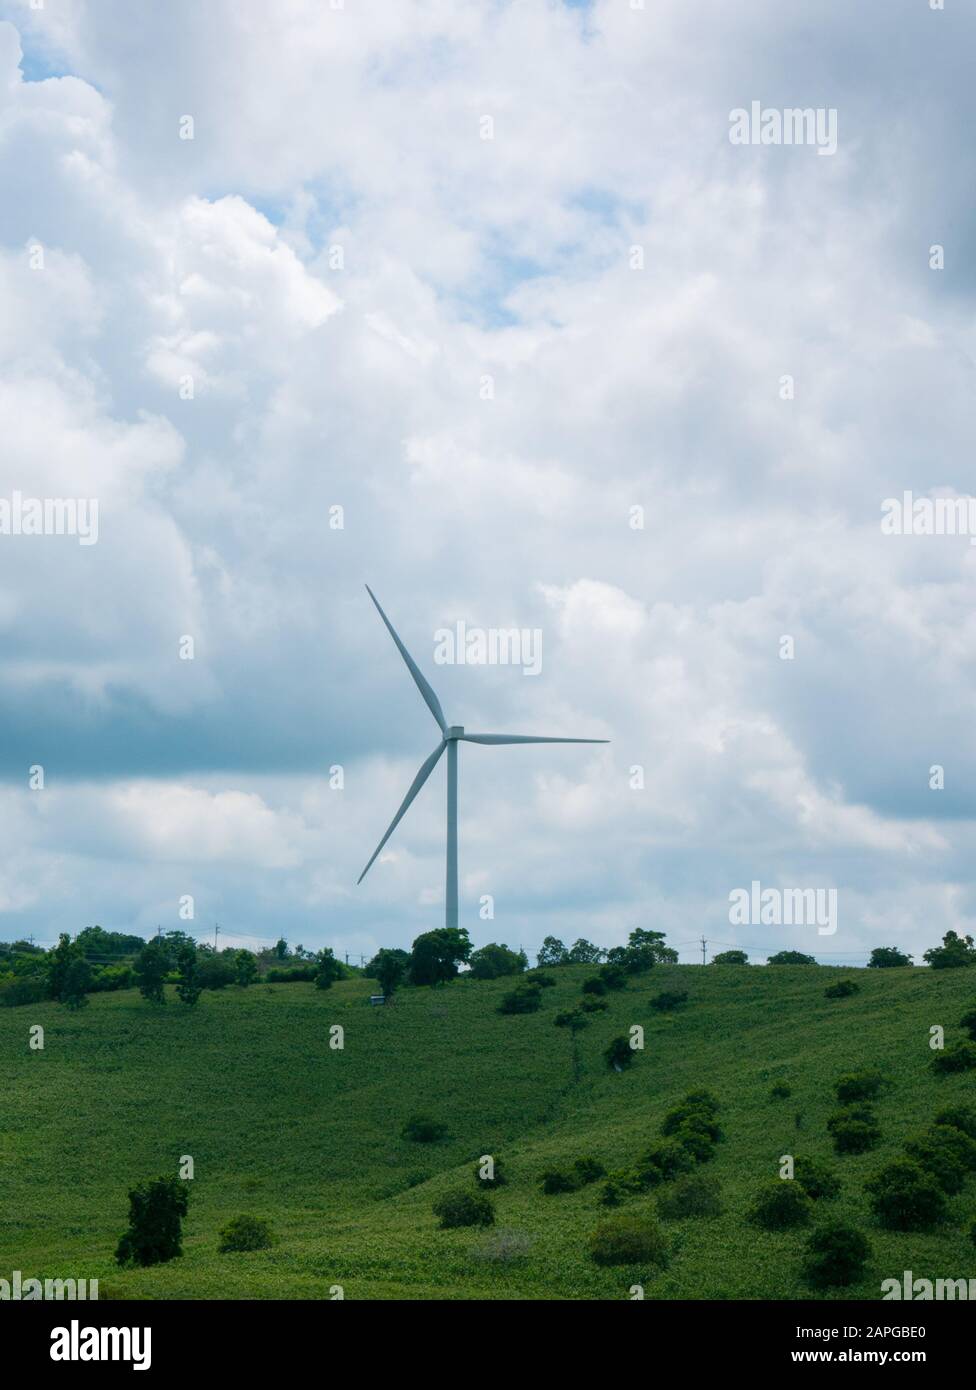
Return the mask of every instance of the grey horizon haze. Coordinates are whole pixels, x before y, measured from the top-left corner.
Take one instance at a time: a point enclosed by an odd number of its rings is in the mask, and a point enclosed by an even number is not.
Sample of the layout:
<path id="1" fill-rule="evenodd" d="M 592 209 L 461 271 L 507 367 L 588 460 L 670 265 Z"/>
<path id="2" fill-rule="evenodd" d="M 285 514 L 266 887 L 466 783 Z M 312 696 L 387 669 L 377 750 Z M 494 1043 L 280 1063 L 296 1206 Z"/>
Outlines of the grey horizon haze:
<path id="1" fill-rule="evenodd" d="M 458 743 L 462 741 L 485 745 L 540 744 L 606 744 L 610 740 L 541 736 L 496 734 L 467 734 L 463 726 L 448 725 L 437 696 L 406 648 L 370 587 L 366 584 L 367 591 L 442 734 L 441 742 L 422 764 L 390 824 L 359 877 L 357 885 L 361 883 L 446 749 L 448 757 L 445 901 L 445 928 L 457 928 L 459 919 L 457 810 L 458 804 Z"/>

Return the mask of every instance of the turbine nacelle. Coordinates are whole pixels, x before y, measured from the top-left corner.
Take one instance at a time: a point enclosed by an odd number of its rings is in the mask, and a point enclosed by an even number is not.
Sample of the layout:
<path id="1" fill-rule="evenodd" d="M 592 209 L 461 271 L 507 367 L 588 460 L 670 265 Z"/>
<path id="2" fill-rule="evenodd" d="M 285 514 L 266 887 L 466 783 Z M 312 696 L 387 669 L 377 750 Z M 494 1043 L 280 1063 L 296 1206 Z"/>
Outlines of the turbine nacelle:
<path id="1" fill-rule="evenodd" d="M 450 726 L 446 731 L 444 736 L 445 740 L 456 740 L 463 739 L 465 735 L 464 726 Z"/>

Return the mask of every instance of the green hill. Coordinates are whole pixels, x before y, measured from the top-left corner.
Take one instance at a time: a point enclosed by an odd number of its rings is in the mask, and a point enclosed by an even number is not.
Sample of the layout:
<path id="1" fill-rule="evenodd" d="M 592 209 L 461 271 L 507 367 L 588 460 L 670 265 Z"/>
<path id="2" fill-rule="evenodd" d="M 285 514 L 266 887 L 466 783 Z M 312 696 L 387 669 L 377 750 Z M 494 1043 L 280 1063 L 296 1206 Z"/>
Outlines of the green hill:
<path id="1" fill-rule="evenodd" d="M 368 1007 L 369 982 L 352 979 L 324 993 L 307 984 L 264 985 L 205 994 L 187 1011 L 169 990 L 166 1008 L 152 1007 L 133 991 L 96 995 L 80 1014 L 49 1004 L 0 1010 L 2 1075 L 0 1275 L 100 1278 L 102 1297 L 191 1298 L 326 1298 L 337 1283 L 347 1298 L 627 1298 L 631 1283 L 642 1282 L 646 1298 L 810 1298 L 797 1274 L 805 1232 L 766 1233 L 745 1222 L 753 1192 L 787 1153 L 823 1156 L 837 1165 L 845 1186 L 829 1210 L 866 1230 L 874 1251 L 867 1277 L 842 1296 L 877 1299 L 881 1281 L 911 1267 L 918 1276 L 968 1277 L 976 1272 L 976 1252 L 967 1232 L 976 1215 L 976 1174 L 950 1202 L 951 1221 L 934 1235 L 886 1233 L 870 1217 L 862 1181 L 945 1104 L 976 1099 L 976 1073 L 939 1077 L 932 1072 L 929 1029 L 941 1023 L 949 1041 L 962 1036 L 956 1023 L 976 994 L 976 971 L 916 969 L 844 971 L 819 967 L 663 966 L 629 983 L 579 1038 L 584 1075 L 574 1084 L 570 1036 L 552 1017 L 575 1003 L 590 967 L 561 967 L 537 1014 L 504 1017 L 496 1009 L 511 980 L 403 991 L 391 1009 Z M 707 1171 L 721 1181 L 726 1212 L 718 1218 L 665 1223 L 672 1256 L 666 1271 L 595 1267 L 586 1254 L 586 1236 L 605 1215 L 598 1184 L 559 1197 L 540 1194 L 539 1171 L 591 1153 L 609 1168 L 627 1165 L 656 1140 L 663 1114 L 686 1092 L 703 1085 L 719 1098 L 724 1139 Z M 128 1188 L 141 1179 L 175 1173 L 183 1154 L 195 1163 L 182 1259 L 143 1270 L 119 1270 L 112 1253 L 126 1222 Z M 482 1153 L 502 1153 L 511 1181 L 496 1196 L 498 1230 L 521 1232 L 522 1259 L 491 1260 L 492 1230 L 441 1231 L 430 1209 L 437 1196 L 458 1184 L 474 1189 L 474 1160 Z M 872 1154 L 835 1158 L 825 1127 L 838 1075 L 860 1068 L 878 1069 L 888 1083 L 876 1106 L 884 1141 Z M 219 1227 L 242 1212 L 270 1218 L 279 1240 L 269 1251 L 218 1254 Z M 645 1028 L 645 1048 L 625 1073 L 608 1072 L 601 1054 L 608 1041 L 637 1022 Z M 412 1144 L 399 1136 L 405 1120 L 418 1112 L 442 1119 L 450 1132 L 442 1144 Z M 649 998 L 674 987 L 689 991 L 689 1004 L 674 1014 L 655 1013 Z M 860 994 L 830 1003 L 823 988 L 844 976 L 858 979 Z M 634 1197 L 620 1210 L 654 1210 L 653 1193 Z M 28 1050 L 28 1028 L 45 1027 L 44 1051 Z M 335 1023 L 345 1030 L 343 1051 L 328 1045 Z M 792 1088 L 788 1099 L 769 1097 L 776 1082 Z"/>

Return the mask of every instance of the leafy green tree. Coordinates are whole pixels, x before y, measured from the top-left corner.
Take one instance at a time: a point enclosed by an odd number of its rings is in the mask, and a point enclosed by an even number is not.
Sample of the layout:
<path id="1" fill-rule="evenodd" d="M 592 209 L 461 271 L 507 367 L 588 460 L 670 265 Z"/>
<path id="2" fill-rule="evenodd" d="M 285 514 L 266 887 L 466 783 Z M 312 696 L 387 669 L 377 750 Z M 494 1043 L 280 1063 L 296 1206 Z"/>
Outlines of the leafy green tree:
<path id="1" fill-rule="evenodd" d="M 504 944 L 490 943 L 473 952 L 470 959 L 470 972 L 473 978 L 485 980 L 493 979 L 522 973 L 526 969 L 528 962 L 524 952 L 514 952 Z"/>
<path id="2" fill-rule="evenodd" d="M 196 948 L 191 944 L 183 944 L 176 953 L 176 966 L 179 976 L 176 987 L 176 992 L 182 1003 L 190 1007 L 196 1006 L 202 988 L 199 981 Z"/>
<path id="3" fill-rule="evenodd" d="M 873 948 L 868 964 L 868 968 L 891 968 L 908 966 L 912 965 L 912 957 L 904 953 L 894 946 Z"/>
<path id="4" fill-rule="evenodd" d="M 568 955 L 567 949 L 562 941 L 550 935 L 545 937 L 537 958 L 537 963 L 540 967 L 566 964 Z"/>
<path id="5" fill-rule="evenodd" d="M 91 966 L 80 952 L 68 964 L 61 1000 L 70 1010 L 75 1011 L 85 1007 L 88 1003 L 87 993 L 92 987 L 93 979 Z"/>
<path id="6" fill-rule="evenodd" d="M 278 939 L 274 948 L 274 954 L 279 961 L 286 960 L 288 953 L 288 946 L 286 941 L 283 937 Z"/>
<path id="7" fill-rule="evenodd" d="M 165 1004 L 164 982 L 170 967 L 170 959 L 162 942 L 157 938 L 152 938 L 145 944 L 134 962 L 133 971 L 141 993 L 147 1001 L 161 1004 Z"/>
<path id="8" fill-rule="evenodd" d="M 472 946 L 465 928 L 441 928 L 421 935 L 413 943 L 410 961 L 410 980 L 413 985 L 433 985 L 443 983 L 457 977 L 459 964 L 468 962 L 472 953 Z"/>
<path id="9" fill-rule="evenodd" d="M 744 951 L 738 950 L 731 950 L 719 953 L 713 957 L 711 964 L 728 965 L 748 965 L 748 956 Z"/>
<path id="10" fill-rule="evenodd" d="M 575 964 L 597 964 L 603 961 L 607 952 L 602 948 L 596 946 L 583 938 L 576 940 L 566 955 L 566 963 Z"/>
<path id="11" fill-rule="evenodd" d="M 68 971 L 72 963 L 80 954 L 79 948 L 71 942 L 70 936 L 66 933 L 60 933 L 57 946 L 48 953 L 46 964 L 48 991 L 53 999 L 62 1000 L 67 981 Z"/>
<path id="12" fill-rule="evenodd" d="M 176 1178 L 160 1177 L 138 1185 L 129 1192 L 129 1230 L 120 1238 L 115 1258 L 120 1265 L 133 1264 L 147 1267 L 182 1255 L 182 1218 L 187 1214 L 189 1193 L 185 1183 Z"/>
<path id="13" fill-rule="evenodd" d="M 923 953 L 923 959 L 934 969 L 955 968 L 976 965 L 976 943 L 972 936 L 960 937 L 955 931 L 951 930 L 944 935 L 942 946 L 931 948 Z"/>
<path id="14" fill-rule="evenodd" d="M 631 950 L 649 951 L 658 963 L 676 963 L 678 959 L 678 954 L 676 950 L 666 946 L 664 933 L 636 927 L 630 934 L 628 938 L 628 945 Z"/>
<path id="15" fill-rule="evenodd" d="M 409 953 L 399 948 L 381 948 L 365 969 L 366 975 L 377 980 L 385 997 L 392 997 L 406 975 L 410 960 Z"/>
<path id="16" fill-rule="evenodd" d="M 323 948 L 317 955 L 317 967 L 314 984 L 319 989 L 329 989 L 336 980 L 343 978 L 344 973 L 342 965 L 336 958 L 331 948 Z"/>
<path id="17" fill-rule="evenodd" d="M 815 958 L 800 952 L 791 950 L 784 950 L 769 957 L 767 964 L 772 965 L 817 965 Z"/>
<path id="18" fill-rule="evenodd" d="M 253 953 L 245 949 L 240 949 L 235 953 L 234 962 L 237 984 L 242 987 L 248 987 L 257 977 L 258 973 L 257 960 Z"/>

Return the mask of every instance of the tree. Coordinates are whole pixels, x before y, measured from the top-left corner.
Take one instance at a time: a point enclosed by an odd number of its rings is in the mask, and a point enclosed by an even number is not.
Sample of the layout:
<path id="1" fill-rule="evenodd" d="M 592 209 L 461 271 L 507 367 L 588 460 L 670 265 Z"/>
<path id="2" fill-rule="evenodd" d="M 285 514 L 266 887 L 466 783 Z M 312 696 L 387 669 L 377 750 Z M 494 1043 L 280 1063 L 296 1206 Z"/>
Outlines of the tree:
<path id="1" fill-rule="evenodd" d="M 769 957 L 767 963 L 771 965 L 817 965 L 814 957 L 797 951 L 785 950 Z"/>
<path id="2" fill-rule="evenodd" d="M 604 960 L 606 954 L 605 950 L 594 945 L 582 937 L 572 944 L 566 956 L 566 963 L 577 964 L 597 964 Z"/>
<path id="3" fill-rule="evenodd" d="M 912 957 L 904 953 L 895 946 L 873 948 L 867 967 L 874 968 L 891 968 L 912 965 Z"/>
<path id="4" fill-rule="evenodd" d="M 48 990 L 52 998 L 58 1000 L 62 999 L 67 981 L 68 971 L 72 962 L 79 954 L 79 948 L 72 944 L 70 936 L 66 933 L 59 934 L 58 945 L 51 950 L 46 960 L 48 986 Z"/>
<path id="5" fill-rule="evenodd" d="M 718 954 L 713 957 L 711 964 L 728 965 L 748 965 L 748 956 L 744 951 L 738 950 L 730 950 Z"/>
<path id="6" fill-rule="evenodd" d="M 505 944 L 490 943 L 472 953 L 470 960 L 471 974 L 476 979 L 488 980 L 521 973 L 526 969 L 528 962 L 524 952 L 516 952 L 509 949 Z"/>
<path id="7" fill-rule="evenodd" d="M 678 952 L 672 948 L 665 946 L 665 933 L 636 927 L 630 934 L 628 938 L 628 946 L 633 950 L 647 950 L 652 953 L 656 961 L 663 963 L 676 963 L 678 959 Z"/>
<path id="8" fill-rule="evenodd" d="M 88 1005 L 87 993 L 92 985 L 92 969 L 85 957 L 78 952 L 69 964 L 60 1000 L 72 1011 L 78 1010 Z"/>
<path id="9" fill-rule="evenodd" d="M 568 955 L 567 949 L 562 941 L 550 935 L 545 937 L 537 958 L 537 963 L 540 967 L 566 964 Z"/>
<path id="10" fill-rule="evenodd" d="M 279 961 L 286 959 L 288 952 L 288 946 L 286 941 L 283 937 L 278 939 L 274 948 L 274 954 Z"/>
<path id="11" fill-rule="evenodd" d="M 182 1254 L 182 1218 L 187 1213 L 189 1192 L 185 1184 L 176 1178 L 160 1177 L 138 1185 L 129 1192 L 129 1230 L 120 1238 L 115 1257 L 120 1265 L 132 1264 L 147 1266 L 167 1261 Z"/>
<path id="12" fill-rule="evenodd" d="M 237 984 L 242 987 L 248 987 L 257 977 L 258 971 L 256 958 L 253 953 L 245 949 L 240 949 L 235 953 L 234 962 Z"/>
<path id="13" fill-rule="evenodd" d="M 441 928 L 421 935 L 413 943 L 409 967 L 411 983 L 415 985 L 433 985 L 442 983 L 457 977 L 459 964 L 465 963 L 470 959 L 472 948 L 466 928 Z"/>
<path id="14" fill-rule="evenodd" d="M 201 987 L 198 976 L 196 948 L 188 943 L 179 948 L 176 957 L 176 965 L 179 976 L 175 991 L 182 1002 L 189 1007 L 195 1006 L 201 992 Z"/>
<path id="15" fill-rule="evenodd" d="M 410 960 L 409 954 L 401 949 L 381 948 L 366 968 L 366 974 L 378 981 L 386 998 L 392 997 L 405 976 Z"/>
<path id="16" fill-rule="evenodd" d="M 344 973 L 342 965 L 336 958 L 331 948 L 323 948 L 316 957 L 317 963 L 317 969 L 314 983 L 318 989 L 329 989 L 335 981 L 342 978 Z"/>
<path id="17" fill-rule="evenodd" d="M 934 969 L 953 968 L 976 965 L 976 943 L 972 936 L 960 937 L 955 931 L 951 930 L 944 935 L 942 946 L 931 948 L 923 953 L 923 959 Z"/>
<path id="18" fill-rule="evenodd" d="M 164 946 L 158 938 L 153 938 L 145 944 L 134 962 L 133 969 L 141 994 L 147 1001 L 161 1004 L 165 1004 L 164 982 L 170 967 L 170 961 Z"/>

